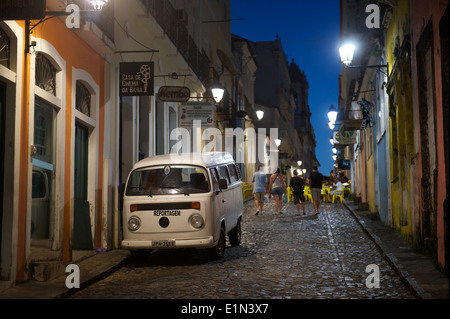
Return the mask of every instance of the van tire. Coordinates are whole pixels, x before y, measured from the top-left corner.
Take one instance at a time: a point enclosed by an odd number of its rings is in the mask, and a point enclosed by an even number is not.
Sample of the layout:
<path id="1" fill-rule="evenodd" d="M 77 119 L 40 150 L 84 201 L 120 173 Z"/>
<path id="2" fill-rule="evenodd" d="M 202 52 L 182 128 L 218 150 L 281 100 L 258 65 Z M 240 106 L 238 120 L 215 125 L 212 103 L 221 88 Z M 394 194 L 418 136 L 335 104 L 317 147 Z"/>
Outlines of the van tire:
<path id="1" fill-rule="evenodd" d="M 221 229 L 219 239 L 216 246 L 212 248 L 210 248 L 208 252 L 211 258 L 215 260 L 222 259 L 224 255 L 226 246 L 226 235 L 225 230 L 222 226 Z"/>
<path id="2" fill-rule="evenodd" d="M 240 245 L 241 241 L 241 235 L 242 237 L 241 230 L 241 218 L 239 218 L 236 227 L 228 234 L 231 247 L 235 247 Z"/>

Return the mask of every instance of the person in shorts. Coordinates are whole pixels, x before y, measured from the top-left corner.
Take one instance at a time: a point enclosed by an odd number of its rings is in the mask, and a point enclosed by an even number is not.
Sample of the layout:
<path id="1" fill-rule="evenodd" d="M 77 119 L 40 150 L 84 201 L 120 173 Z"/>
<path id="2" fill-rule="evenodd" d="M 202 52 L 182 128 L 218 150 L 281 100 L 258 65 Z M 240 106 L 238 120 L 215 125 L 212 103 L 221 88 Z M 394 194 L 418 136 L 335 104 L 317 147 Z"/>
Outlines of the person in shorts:
<path id="1" fill-rule="evenodd" d="M 297 214 L 295 215 L 299 216 L 300 214 L 300 203 L 302 204 L 302 208 L 303 214 L 304 216 L 306 214 L 305 209 L 305 204 L 304 189 L 305 183 L 303 179 L 304 178 L 298 177 L 298 173 L 295 169 L 293 173 L 294 177 L 290 180 L 290 187 L 291 187 L 293 191 L 294 203 L 296 205 L 297 209 Z"/>
<path id="2" fill-rule="evenodd" d="M 277 215 L 282 214 L 282 198 L 283 194 L 287 192 L 286 187 L 283 176 L 281 174 L 280 168 L 277 168 L 276 172 L 270 176 L 269 189 L 271 193 L 274 197 L 275 203 L 275 210 Z"/>
<path id="3" fill-rule="evenodd" d="M 313 172 L 309 175 L 308 182 L 310 186 L 311 190 L 311 194 L 313 199 L 314 207 L 314 215 L 318 215 L 319 213 L 319 208 L 320 204 L 322 187 L 322 183 L 324 179 L 322 174 L 319 171 L 318 173 L 318 169 L 315 165 L 315 167 L 313 167 Z"/>
<path id="4" fill-rule="evenodd" d="M 263 213 L 264 199 L 266 192 L 267 181 L 267 177 L 266 174 L 261 171 L 261 166 L 258 166 L 258 171 L 254 173 L 252 180 L 253 186 L 253 192 L 254 196 L 255 204 L 257 211 L 255 215 L 261 214 Z"/>

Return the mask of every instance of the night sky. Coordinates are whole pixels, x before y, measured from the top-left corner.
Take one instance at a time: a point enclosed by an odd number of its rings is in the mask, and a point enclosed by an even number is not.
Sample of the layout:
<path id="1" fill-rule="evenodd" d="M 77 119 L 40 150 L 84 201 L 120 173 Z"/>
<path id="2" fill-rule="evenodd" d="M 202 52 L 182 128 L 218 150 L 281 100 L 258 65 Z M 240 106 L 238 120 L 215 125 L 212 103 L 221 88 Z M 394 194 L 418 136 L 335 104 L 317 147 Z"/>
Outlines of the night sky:
<path id="1" fill-rule="evenodd" d="M 338 76 L 341 72 L 338 49 L 339 45 L 339 17 L 340 13 L 339 0 L 310 1 L 304 0 L 281 0 L 277 1 L 269 0 L 231 0 L 231 19 L 245 19 L 231 22 L 232 33 L 252 41 L 274 41 L 278 33 L 288 62 L 295 58 L 295 63 L 305 72 L 309 86 L 309 104 L 312 115 L 311 121 L 315 131 L 317 144 L 316 155 L 321 165 L 319 171 L 327 177 L 333 168 L 332 147 L 329 140 L 332 134 L 328 126 L 327 112 L 331 105 L 337 106 L 339 93 Z"/>

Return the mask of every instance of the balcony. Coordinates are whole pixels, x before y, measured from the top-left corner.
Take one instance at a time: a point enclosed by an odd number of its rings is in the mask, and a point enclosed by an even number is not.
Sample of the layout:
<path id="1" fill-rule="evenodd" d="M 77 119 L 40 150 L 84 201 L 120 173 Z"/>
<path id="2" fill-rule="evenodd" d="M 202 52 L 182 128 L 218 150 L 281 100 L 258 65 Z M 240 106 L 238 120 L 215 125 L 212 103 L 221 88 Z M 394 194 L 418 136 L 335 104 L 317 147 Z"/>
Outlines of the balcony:
<path id="1" fill-rule="evenodd" d="M 148 14 L 151 14 L 167 36 L 172 42 L 202 83 L 206 86 L 209 84 L 209 66 L 210 62 L 208 57 L 204 51 L 200 51 L 195 42 L 190 35 L 186 25 L 188 17 L 186 16 L 182 10 L 176 10 L 168 0 L 141 0 L 145 7 Z"/>

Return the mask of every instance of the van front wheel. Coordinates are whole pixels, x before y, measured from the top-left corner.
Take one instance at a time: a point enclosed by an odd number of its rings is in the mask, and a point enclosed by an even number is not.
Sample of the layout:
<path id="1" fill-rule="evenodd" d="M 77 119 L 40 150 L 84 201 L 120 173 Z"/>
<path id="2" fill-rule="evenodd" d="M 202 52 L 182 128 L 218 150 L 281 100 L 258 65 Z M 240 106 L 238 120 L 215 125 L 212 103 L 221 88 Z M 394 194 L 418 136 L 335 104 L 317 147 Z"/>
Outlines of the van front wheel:
<path id="1" fill-rule="evenodd" d="M 226 246 L 226 236 L 224 228 L 221 228 L 219 239 L 216 246 L 212 248 L 209 249 L 209 253 L 212 259 L 222 259 L 224 255 Z"/>
<path id="2" fill-rule="evenodd" d="M 241 219 L 240 217 L 235 228 L 228 234 L 230 242 L 231 247 L 235 247 L 240 245 L 241 241 L 241 235 L 242 237 L 241 230 Z"/>

